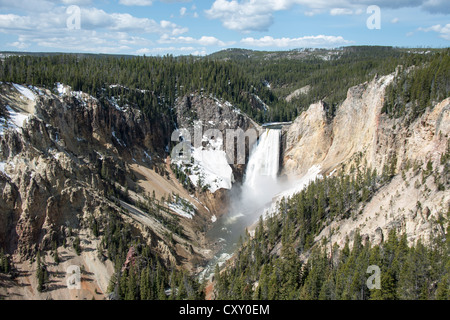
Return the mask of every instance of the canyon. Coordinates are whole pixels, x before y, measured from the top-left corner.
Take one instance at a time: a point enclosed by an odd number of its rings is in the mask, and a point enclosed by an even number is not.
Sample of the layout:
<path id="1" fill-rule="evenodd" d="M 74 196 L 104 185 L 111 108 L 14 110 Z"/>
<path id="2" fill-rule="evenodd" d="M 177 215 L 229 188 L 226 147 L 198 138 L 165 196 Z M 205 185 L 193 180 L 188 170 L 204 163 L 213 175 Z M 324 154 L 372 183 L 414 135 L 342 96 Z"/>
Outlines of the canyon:
<path id="1" fill-rule="evenodd" d="M 235 209 L 245 203 L 261 203 L 261 209 L 239 226 L 250 230 L 259 217 L 276 212 L 276 202 L 303 189 L 309 181 L 369 167 L 381 173 L 386 166 L 392 167 L 393 179 L 375 193 L 369 202 L 359 208 L 359 214 L 328 221 L 313 241 L 318 244 L 324 239 L 341 247 L 358 230 L 365 238 L 381 243 L 391 229 L 406 233 L 409 242 L 428 241 L 448 226 L 438 223 L 450 208 L 448 163 L 441 160 L 449 151 L 450 97 L 440 101 L 411 123 L 405 124 L 382 113 L 386 88 L 397 75 L 393 73 L 350 88 L 332 120 L 327 115 L 327 105 L 322 101 L 312 104 L 290 124 L 283 125 L 281 129 L 265 129 L 231 103 L 198 92 L 178 98 L 174 107 L 176 119 L 151 118 L 132 106 L 120 107 L 111 99 L 101 100 L 60 83 L 53 90 L 20 84 L 0 83 L 0 103 L 5 111 L 0 129 L 0 245 L 12 259 L 16 270 L 14 279 L 0 274 L 2 298 L 40 299 L 105 299 L 109 297 L 108 284 L 114 273 L 114 263 L 101 253 L 101 239 L 92 232 L 92 220 L 106 225 L 107 215 L 117 214 L 130 226 L 133 236 L 142 240 L 165 263 L 198 275 L 219 252 L 222 244 L 208 236 L 208 231 L 239 212 Z M 229 164 L 221 147 L 227 143 L 214 137 L 202 138 L 200 150 L 193 150 L 193 161 L 187 164 L 177 163 L 169 151 L 183 139 L 170 139 L 174 130 L 184 127 L 193 138 L 195 126 L 202 126 L 201 132 L 213 129 L 223 132 L 228 129 L 254 129 L 260 134 L 256 146 L 246 144 L 246 164 Z M 35 276 L 37 265 L 34 257 L 38 251 L 45 252 L 42 258 L 49 266 L 49 272 L 54 275 L 48 291 L 38 292 Z M 82 289 L 66 290 L 67 267 L 78 264 L 82 270 Z M 159 202 L 160 216 L 151 216 L 144 208 L 149 199 Z M 243 198 L 250 195 L 250 189 L 257 194 L 252 200 L 246 199 L 233 203 L 236 193 Z M 51 255 L 55 245 L 63 262 L 55 264 Z M 83 250 L 78 255 L 72 248 L 79 239 Z M 212 164 L 202 160 L 198 153 L 215 158 Z M 181 225 L 182 232 L 173 232 L 172 225 Z"/>

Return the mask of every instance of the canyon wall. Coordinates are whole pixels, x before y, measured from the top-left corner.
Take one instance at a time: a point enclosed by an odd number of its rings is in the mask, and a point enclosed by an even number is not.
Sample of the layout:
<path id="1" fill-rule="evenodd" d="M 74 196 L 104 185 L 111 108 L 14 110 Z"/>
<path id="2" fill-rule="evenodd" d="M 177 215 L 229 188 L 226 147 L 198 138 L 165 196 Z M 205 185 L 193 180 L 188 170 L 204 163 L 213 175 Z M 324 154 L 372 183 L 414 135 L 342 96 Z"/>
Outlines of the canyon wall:
<path id="1" fill-rule="evenodd" d="M 338 108 L 333 120 L 329 121 L 326 116 L 324 104 L 320 102 L 312 105 L 294 121 L 286 133 L 286 146 L 283 156 L 283 169 L 282 174 L 294 180 L 306 174 L 312 166 L 320 166 L 322 176 L 341 172 L 348 173 L 355 168 L 363 169 L 369 167 L 381 174 L 386 166 L 393 166 L 395 175 L 392 180 L 378 191 L 367 205 L 361 208 L 359 214 L 350 218 L 330 222 L 317 238 L 319 240 L 324 237 L 335 243 L 343 244 L 346 237 L 351 238 L 356 229 L 377 242 L 393 228 L 400 232 L 406 232 L 409 241 L 430 239 L 435 232 L 443 232 L 437 221 L 449 211 L 450 195 L 445 186 L 449 182 L 448 163 L 441 161 L 449 149 L 450 98 L 441 101 L 410 124 L 401 119 L 390 118 L 382 112 L 386 86 L 393 81 L 395 74 L 375 78 L 372 81 L 350 88 L 345 101 Z M 432 167 L 433 174 L 427 171 L 427 165 Z"/>

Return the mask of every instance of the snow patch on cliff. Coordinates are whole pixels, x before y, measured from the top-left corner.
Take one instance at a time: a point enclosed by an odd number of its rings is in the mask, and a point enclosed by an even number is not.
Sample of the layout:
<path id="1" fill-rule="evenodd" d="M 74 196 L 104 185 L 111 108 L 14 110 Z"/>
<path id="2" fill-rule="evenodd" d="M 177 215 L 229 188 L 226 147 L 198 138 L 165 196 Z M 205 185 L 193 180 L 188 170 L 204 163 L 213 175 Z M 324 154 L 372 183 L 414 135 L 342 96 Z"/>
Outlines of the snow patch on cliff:
<path id="1" fill-rule="evenodd" d="M 35 96 L 31 90 L 21 85 L 13 83 L 14 84 L 12 84 L 17 91 L 19 91 L 20 94 L 24 96 L 30 100 L 34 101 L 36 97 Z"/>
<path id="2" fill-rule="evenodd" d="M 199 147 L 192 149 L 192 156 L 194 160 L 194 164 L 192 173 L 189 177 L 194 185 L 205 186 L 213 193 L 219 189 L 223 188 L 226 189 L 231 189 L 232 185 L 232 169 L 228 163 L 225 151 L 221 149 L 222 143 L 221 139 L 217 138 L 217 139 L 209 141 L 210 148 Z"/>

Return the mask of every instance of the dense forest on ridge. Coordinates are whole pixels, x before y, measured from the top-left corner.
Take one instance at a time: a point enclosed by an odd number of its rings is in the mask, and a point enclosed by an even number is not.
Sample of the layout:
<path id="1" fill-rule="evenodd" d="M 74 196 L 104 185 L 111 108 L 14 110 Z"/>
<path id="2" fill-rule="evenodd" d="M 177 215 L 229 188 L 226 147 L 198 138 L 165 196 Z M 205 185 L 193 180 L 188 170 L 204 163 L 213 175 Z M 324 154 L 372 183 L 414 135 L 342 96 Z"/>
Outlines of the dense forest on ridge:
<path id="1" fill-rule="evenodd" d="M 291 121 L 312 103 L 322 100 L 329 105 L 329 117 L 333 116 L 339 104 L 345 99 L 348 88 L 372 79 L 376 74 L 381 75 L 394 72 L 398 65 L 402 65 L 404 70 L 412 66 L 426 66 L 421 69 L 421 83 L 411 86 L 412 94 L 411 99 L 431 100 L 449 92 L 447 69 L 449 50 L 410 50 L 387 47 L 348 47 L 334 50 L 313 50 L 270 53 L 252 51 L 228 50 L 204 57 L 183 56 L 145 57 L 131 57 L 78 55 L 74 54 L 38 56 L 34 55 L 10 56 L 4 60 L 0 69 L 0 77 L 3 81 L 40 86 L 53 89 L 58 82 L 71 86 L 73 91 L 82 91 L 99 98 L 114 98 L 120 105 L 133 104 L 153 118 L 162 113 L 170 116 L 175 100 L 179 97 L 196 92 L 214 96 L 229 101 L 260 123 L 275 121 Z M 284 99 L 291 93 L 304 86 L 310 86 L 310 90 L 288 102 Z M 424 97 L 414 88 L 430 88 L 430 93 L 424 92 Z M 434 81 L 436 70 L 439 81 Z M 406 87 L 404 91 L 409 91 L 411 87 Z"/>

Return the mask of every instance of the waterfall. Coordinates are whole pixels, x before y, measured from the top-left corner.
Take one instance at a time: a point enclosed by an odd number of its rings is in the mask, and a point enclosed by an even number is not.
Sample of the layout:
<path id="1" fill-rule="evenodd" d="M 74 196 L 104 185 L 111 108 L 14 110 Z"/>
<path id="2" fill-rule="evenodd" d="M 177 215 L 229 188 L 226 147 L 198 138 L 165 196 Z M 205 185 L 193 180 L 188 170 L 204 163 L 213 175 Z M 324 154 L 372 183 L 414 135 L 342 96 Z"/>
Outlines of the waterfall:
<path id="1" fill-rule="evenodd" d="M 243 187 L 246 189 L 251 189 L 255 190 L 268 187 L 269 186 L 265 184 L 276 185 L 277 176 L 279 169 L 280 139 L 281 130 L 273 129 L 266 129 L 261 135 L 257 144 L 253 149 L 250 155 L 245 175 Z"/>
<path id="2" fill-rule="evenodd" d="M 231 255 L 239 238 L 244 232 L 245 228 L 253 224 L 258 220 L 260 215 L 264 213 L 264 209 L 270 206 L 272 199 L 280 190 L 281 186 L 277 178 L 279 167 L 280 146 L 281 130 L 275 129 L 266 129 L 260 136 L 258 143 L 254 145 L 251 151 L 242 187 L 231 189 L 234 193 L 231 197 L 228 214 L 221 218 L 215 223 L 213 228 L 208 233 L 209 237 L 215 239 L 222 246 L 220 251 L 204 270 L 200 276 L 203 277 L 208 277 L 213 274 L 215 265 L 224 263 Z"/>
<path id="3" fill-rule="evenodd" d="M 248 226 L 255 225 L 260 217 L 268 213 L 276 212 L 277 206 L 275 202 L 283 196 L 289 197 L 296 192 L 300 192 L 309 182 L 314 180 L 319 174 L 320 170 L 320 166 L 313 166 L 304 177 L 298 180 L 293 184 L 287 181 L 280 181 L 278 177 L 281 140 L 281 129 L 267 129 L 260 135 L 258 143 L 254 145 L 250 153 L 249 161 L 247 167 L 242 186 L 238 186 L 232 189 L 231 198 L 228 213 L 215 222 L 212 229 L 208 231 L 208 237 L 215 240 L 217 244 L 221 246 L 220 250 L 200 275 L 200 279 L 207 278 L 213 275 L 216 263 L 220 265 L 230 258 L 236 247 L 240 235 L 243 235 L 245 230 Z"/>

